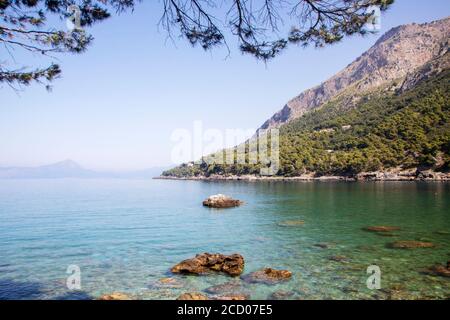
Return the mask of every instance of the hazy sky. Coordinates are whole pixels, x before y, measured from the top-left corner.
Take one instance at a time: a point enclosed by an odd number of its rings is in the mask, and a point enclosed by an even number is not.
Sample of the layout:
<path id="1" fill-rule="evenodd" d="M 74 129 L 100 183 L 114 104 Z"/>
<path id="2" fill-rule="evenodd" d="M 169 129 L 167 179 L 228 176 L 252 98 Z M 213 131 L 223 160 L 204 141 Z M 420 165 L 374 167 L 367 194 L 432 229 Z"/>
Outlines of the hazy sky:
<path id="1" fill-rule="evenodd" d="M 95 38 L 93 45 L 83 55 L 61 56 L 59 62 L 63 69 L 63 77 L 54 83 L 53 91 L 49 93 L 42 86 L 34 85 L 17 94 L 7 86 L 0 87 L 0 166 L 33 166 L 71 159 L 89 168 L 127 170 L 170 164 L 173 145 L 171 134 L 177 129 L 193 130 L 194 121 L 201 120 L 205 129 L 255 129 L 293 97 L 310 87 L 315 86 L 346 66 L 372 45 L 380 35 L 346 38 L 342 43 L 318 50 L 313 48 L 303 49 L 293 46 L 280 56 L 266 65 L 247 55 L 241 55 L 234 46 L 228 59 L 226 50 L 203 51 L 199 48 L 192 48 L 182 40 L 167 41 L 165 33 L 156 27 L 160 14 L 160 4 L 148 1 L 136 8 L 135 12 L 113 17 L 89 30 Z M 450 16 L 449 0 L 397 0 L 393 7 L 382 18 L 382 33 L 397 25 L 414 22 L 422 23 Z M 40 57 L 18 56 L 19 61 L 31 65 L 41 62 Z"/>

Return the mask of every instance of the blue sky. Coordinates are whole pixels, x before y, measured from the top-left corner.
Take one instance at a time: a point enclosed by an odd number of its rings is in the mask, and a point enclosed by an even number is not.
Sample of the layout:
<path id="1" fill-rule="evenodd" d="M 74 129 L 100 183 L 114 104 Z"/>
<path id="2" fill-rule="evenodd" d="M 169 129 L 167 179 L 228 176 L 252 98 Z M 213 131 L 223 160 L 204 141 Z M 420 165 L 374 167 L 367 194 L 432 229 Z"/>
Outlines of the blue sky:
<path id="1" fill-rule="evenodd" d="M 89 30 L 96 39 L 89 50 L 81 55 L 60 56 L 58 63 L 63 67 L 63 77 L 54 83 L 53 91 L 49 94 L 42 86 L 34 85 L 17 94 L 6 86 L 0 87 L 0 166 L 32 166 L 72 159 L 89 168 L 105 170 L 131 170 L 171 164 L 172 132 L 178 128 L 193 129 L 194 121 L 201 120 L 205 129 L 255 129 L 293 97 L 310 87 L 317 85 L 343 68 L 374 44 L 380 35 L 346 38 L 342 43 L 322 49 L 292 47 L 277 58 L 266 65 L 247 55 L 242 55 L 232 44 L 230 57 L 224 49 L 205 52 L 199 48 L 192 48 L 182 40 L 167 41 L 166 34 L 157 28 L 160 13 L 158 2 L 148 2 L 137 7 L 135 12 L 113 17 Z M 397 0 L 393 7 L 382 18 L 382 33 L 397 25 L 414 22 L 422 23 L 450 16 L 449 0 Z M 41 57 L 18 56 L 22 63 L 30 65 L 42 62 Z"/>

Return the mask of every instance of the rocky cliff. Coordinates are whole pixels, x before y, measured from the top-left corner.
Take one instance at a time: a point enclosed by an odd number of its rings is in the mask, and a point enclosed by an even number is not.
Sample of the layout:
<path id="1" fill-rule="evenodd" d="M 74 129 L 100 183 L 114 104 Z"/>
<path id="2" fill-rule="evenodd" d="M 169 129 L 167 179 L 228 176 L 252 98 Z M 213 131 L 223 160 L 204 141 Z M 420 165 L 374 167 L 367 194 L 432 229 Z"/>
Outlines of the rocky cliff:
<path id="1" fill-rule="evenodd" d="M 277 127 L 301 116 L 308 111 L 318 108 L 352 86 L 355 92 L 362 95 L 375 88 L 379 87 L 395 80 L 404 82 L 403 87 L 404 91 L 425 77 L 433 73 L 436 68 L 443 68 L 441 58 L 438 65 L 431 63 L 444 55 L 449 49 L 450 27 L 450 18 L 423 24 L 412 24 L 400 26 L 392 29 L 386 33 L 366 52 L 337 74 L 317 87 L 307 90 L 291 100 L 278 112 L 261 126 L 262 129 Z M 416 72 L 422 68 L 423 73 Z"/>

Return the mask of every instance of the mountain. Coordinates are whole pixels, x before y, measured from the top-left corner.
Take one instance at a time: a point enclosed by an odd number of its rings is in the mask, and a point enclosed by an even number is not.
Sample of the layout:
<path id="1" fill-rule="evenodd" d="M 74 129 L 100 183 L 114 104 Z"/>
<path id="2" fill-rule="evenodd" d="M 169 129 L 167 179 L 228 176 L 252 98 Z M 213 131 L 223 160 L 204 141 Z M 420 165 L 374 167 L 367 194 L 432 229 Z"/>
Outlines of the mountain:
<path id="1" fill-rule="evenodd" d="M 150 179 L 158 175 L 167 168 L 154 168 L 136 171 L 122 172 L 101 172 L 85 169 L 75 162 L 71 160 L 67 160 L 56 163 L 37 167 L 0 167 L 0 179 L 43 179 L 66 178 L 108 178 L 131 179 Z"/>
<path id="2" fill-rule="evenodd" d="M 450 166 L 450 54 L 449 49 L 450 17 L 442 20 L 424 24 L 412 24 L 394 28 L 381 37 L 374 46 L 339 73 L 320 85 L 304 92 L 290 101 L 287 105 L 264 124 L 261 129 L 280 127 L 280 168 L 276 175 L 284 177 L 308 176 L 313 177 L 327 176 L 388 178 L 394 176 L 399 179 L 432 178 L 450 178 L 449 170 Z M 197 165 L 183 165 L 163 173 L 167 177 L 193 177 L 258 175 L 262 164 L 250 165 L 222 165 L 203 162 Z"/>
<path id="3" fill-rule="evenodd" d="M 307 90 L 291 100 L 278 112 L 261 126 L 261 130 L 276 127 L 300 117 L 306 112 L 318 108 L 351 87 L 357 92 L 362 94 L 389 82 L 406 76 L 410 73 L 441 54 L 447 49 L 450 36 L 450 18 L 423 24 L 412 24 L 400 26 L 392 29 L 383 35 L 374 46 L 337 74 L 317 87 Z M 357 97 L 353 96 L 351 103 L 356 102 Z"/>
<path id="4" fill-rule="evenodd" d="M 0 179 L 11 178 L 55 178 L 78 177 L 95 177 L 96 173 L 92 171 L 84 169 L 75 162 L 71 160 L 66 160 L 54 164 L 41 166 L 37 167 L 12 167 L 0 168 Z"/>

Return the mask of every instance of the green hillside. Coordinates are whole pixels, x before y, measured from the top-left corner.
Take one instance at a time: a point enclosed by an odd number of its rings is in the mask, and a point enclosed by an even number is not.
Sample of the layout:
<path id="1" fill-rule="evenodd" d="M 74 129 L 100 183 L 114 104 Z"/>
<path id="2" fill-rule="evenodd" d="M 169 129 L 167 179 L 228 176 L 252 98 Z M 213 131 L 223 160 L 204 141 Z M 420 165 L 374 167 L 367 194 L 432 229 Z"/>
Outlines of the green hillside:
<path id="1" fill-rule="evenodd" d="M 380 171 L 395 167 L 410 168 L 429 168 L 438 171 L 448 171 L 450 166 L 450 113 L 449 109 L 450 71 L 447 70 L 407 91 L 399 94 L 385 88 L 362 98 L 354 105 L 348 106 L 346 100 L 337 98 L 315 111 L 310 112 L 280 128 L 280 149 L 281 165 L 278 176 L 296 176 L 313 172 L 318 176 L 325 175 L 353 176 L 361 172 Z M 204 163 L 191 166 L 183 165 L 163 173 L 164 176 L 174 176 L 179 177 L 201 175 L 208 176 L 212 174 L 259 174 L 260 165 L 221 165 Z"/>

